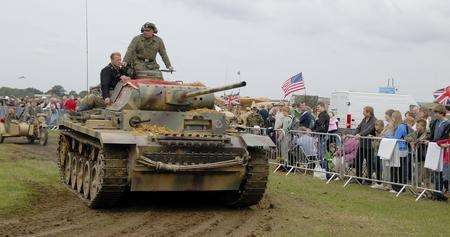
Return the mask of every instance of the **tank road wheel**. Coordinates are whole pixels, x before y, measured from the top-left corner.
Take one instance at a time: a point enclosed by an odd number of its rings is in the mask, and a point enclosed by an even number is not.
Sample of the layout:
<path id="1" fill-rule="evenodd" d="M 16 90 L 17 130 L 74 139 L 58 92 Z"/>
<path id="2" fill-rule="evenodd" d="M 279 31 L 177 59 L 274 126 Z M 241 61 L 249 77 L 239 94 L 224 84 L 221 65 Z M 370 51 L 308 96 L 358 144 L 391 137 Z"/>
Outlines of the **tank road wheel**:
<path id="1" fill-rule="evenodd" d="M 61 178 L 68 188 L 82 200 L 91 208 L 105 208 L 115 205 L 129 186 L 127 169 L 128 147 L 119 145 L 104 146 L 96 139 L 85 136 L 81 136 L 74 132 L 62 130 L 59 143 L 59 154 L 60 158 L 58 163 L 60 168 Z"/>
<path id="2" fill-rule="evenodd" d="M 77 180 L 77 174 L 79 171 L 79 157 L 76 155 L 75 154 L 72 158 L 71 167 L 72 167 L 71 172 L 71 185 L 72 189 L 76 190 Z"/>
<path id="3" fill-rule="evenodd" d="M 83 179 L 83 186 L 82 184 L 83 192 L 83 196 L 85 199 L 89 199 L 89 193 L 91 185 L 91 172 L 92 174 L 91 164 L 89 160 L 88 160 L 84 163 L 82 175 Z"/>
<path id="4" fill-rule="evenodd" d="M 61 135 L 60 136 L 58 150 L 58 157 L 59 155 L 58 164 L 61 181 L 66 184 L 68 184 L 70 179 L 67 178 L 71 176 L 66 175 L 70 172 L 70 168 L 69 163 L 70 165 L 69 148 L 69 140 L 67 136 Z"/>
<path id="5" fill-rule="evenodd" d="M 59 161 L 58 162 L 59 166 L 62 167 L 64 166 L 64 164 L 67 154 L 68 156 L 69 146 L 69 142 L 67 137 L 63 135 L 60 135 L 58 150 Z"/>
<path id="6" fill-rule="evenodd" d="M 64 167 L 64 172 L 63 174 L 64 178 L 64 182 L 67 186 L 68 185 L 70 184 L 72 168 L 73 153 L 71 152 L 70 152 L 66 155 L 65 159 L 63 169 Z"/>
<path id="7" fill-rule="evenodd" d="M 268 158 L 265 151 L 261 149 L 251 148 L 253 149 L 249 149 L 250 158 L 247 165 L 247 172 L 246 177 L 242 182 L 239 190 L 235 192 L 227 192 L 223 198 L 225 204 L 232 207 L 245 207 L 257 204 L 259 203 L 263 196 L 265 191 L 268 178 Z"/>
<path id="8" fill-rule="evenodd" d="M 97 196 L 101 187 L 101 173 L 100 168 L 98 165 L 94 165 L 92 168 L 90 175 L 90 181 L 91 179 L 89 191 L 90 195 L 90 200 L 93 201 Z"/>
<path id="9" fill-rule="evenodd" d="M 121 146 L 105 146 L 95 151 L 96 159 L 94 163 L 91 163 L 91 176 L 90 174 L 91 181 L 89 193 L 89 200 L 88 205 L 92 208 L 107 208 L 116 205 L 120 200 L 128 186 L 127 163 L 128 151 L 127 147 Z"/>
<path id="10" fill-rule="evenodd" d="M 82 188 L 83 184 L 83 180 L 84 164 L 85 164 L 84 159 L 80 159 L 82 160 L 78 160 L 77 165 L 77 173 L 76 177 L 77 189 L 78 193 L 82 193 L 83 189 Z"/>

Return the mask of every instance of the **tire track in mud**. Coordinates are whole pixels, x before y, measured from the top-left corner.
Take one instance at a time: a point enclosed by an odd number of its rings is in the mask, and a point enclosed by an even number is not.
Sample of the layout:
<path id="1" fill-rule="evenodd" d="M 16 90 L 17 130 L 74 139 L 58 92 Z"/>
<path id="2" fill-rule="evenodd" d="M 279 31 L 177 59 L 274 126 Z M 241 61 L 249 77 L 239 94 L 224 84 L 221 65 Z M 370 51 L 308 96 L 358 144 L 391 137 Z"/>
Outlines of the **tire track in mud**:
<path id="1" fill-rule="evenodd" d="M 263 217 L 267 210 L 252 209 L 248 210 L 223 210 L 215 211 L 216 207 L 212 206 L 198 211 L 190 209 L 177 210 L 172 208 L 148 207 L 136 212 L 135 208 L 124 208 L 112 211 L 97 211 L 88 209 L 82 203 L 69 197 L 64 201 L 43 210 L 36 214 L 20 218 L 15 218 L 7 223 L 0 222 L 0 236 L 253 236 L 254 233 L 263 232 L 264 221 Z"/>

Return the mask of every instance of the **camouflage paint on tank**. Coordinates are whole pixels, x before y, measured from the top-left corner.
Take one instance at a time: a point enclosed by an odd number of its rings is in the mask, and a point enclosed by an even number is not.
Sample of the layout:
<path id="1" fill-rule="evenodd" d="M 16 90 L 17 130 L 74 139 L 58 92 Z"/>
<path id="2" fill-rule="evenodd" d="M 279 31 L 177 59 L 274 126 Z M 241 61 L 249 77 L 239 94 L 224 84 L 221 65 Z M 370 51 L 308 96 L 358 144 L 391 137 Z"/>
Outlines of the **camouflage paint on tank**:
<path id="1" fill-rule="evenodd" d="M 118 176 L 120 181 L 127 177 L 126 185 L 132 191 L 238 191 L 250 176 L 248 167 L 252 160 L 248 147 L 271 147 L 274 143 L 269 139 L 256 135 L 250 135 L 243 137 L 237 133 L 229 133 L 225 118 L 225 114 L 214 110 L 214 92 L 245 86 L 245 82 L 216 88 L 209 88 L 199 85 L 148 79 L 140 79 L 120 82 L 112 94 L 113 104 L 107 108 L 87 111 L 77 116 L 69 116 L 61 120 L 60 125 L 64 139 L 75 140 L 80 144 L 90 144 L 106 151 L 120 151 L 126 149 L 126 169 L 119 169 Z M 252 166 L 257 167 L 255 184 L 266 183 L 267 175 L 259 169 L 265 169 L 267 160 L 257 162 Z M 163 132 L 155 133 L 138 130 L 145 125 L 165 127 Z M 250 187 L 247 191 L 250 199 L 256 196 L 262 197 L 261 189 Z M 108 185 L 114 185 L 114 164 L 109 164 Z M 122 190 L 122 183 L 115 188 Z M 102 194 L 108 191 L 102 189 Z M 91 205 L 97 205 L 95 200 Z M 122 163 L 117 166 L 125 167 Z M 104 158 L 110 162 L 109 157 Z"/>

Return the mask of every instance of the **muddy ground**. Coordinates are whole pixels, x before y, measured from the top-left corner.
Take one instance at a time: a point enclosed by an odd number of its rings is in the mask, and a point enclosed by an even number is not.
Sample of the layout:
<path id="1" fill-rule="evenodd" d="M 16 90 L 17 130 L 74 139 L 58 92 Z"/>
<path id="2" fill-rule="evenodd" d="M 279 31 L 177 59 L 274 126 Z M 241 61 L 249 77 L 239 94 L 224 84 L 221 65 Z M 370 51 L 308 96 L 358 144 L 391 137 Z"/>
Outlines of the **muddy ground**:
<path id="1" fill-rule="evenodd" d="M 282 213 L 276 208 L 277 202 L 268 194 L 259 206 L 237 210 L 226 208 L 216 204 L 208 198 L 192 194 L 181 195 L 165 194 L 148 194 L 128 195 L 120 207 L 110 210 L 92 210 L 87 207 L 71 193 L 62 187 L 49 187 L 44 185 L 32 186 L 40 192 L 39 198 L 33 202 L 33 208 L 16 215 L 5 217 L 0 217 L 0 236 L 142 236 L 250 236 L 273 235 L 273 227 L 277 224 L 275 220 L 282 217 Z M 51 136 L 48 146 L 44 147 L 37 145 L 21 144 L 25 141 L 19 139 L 7 140 L 4 145 L 20 143 L 21 154 L 34 154 L 32 159 L 54 160 L 56 170 L 56 158 L 57 136 Z"/>
<path id="2" fill-rule="evenodd" d="M 260 205 L 238 210 L 223 207 L 214 202 L 214 198 L 190 194 L 129 194 L 121 205 L 115 209 L 98 211 L 89 209 L 58 181 L 56 169 L 56 134 L 53 134 L 48 147 L 24 144 L 23 140 L 12 140 L 0 145 L 0 173 L 3 167 L 8 167 L 8 174 L 21 176 L 10 179 L 22 183 L 13 190 L 0 190 L 1 197 L 16 197 L 11 193 L 20 193 L 19 188 L 25 187 L 33 194 L 25 205 L 11 206 L 15 203 L 24 204 L 18 201 L 8 204 L 14 212 L 2 215 L 0 211 L 0 236 L 245 236 L 363 236 L 369 234 L 373 236 L 450 236 L 450 205 L 446 202 L 438 202 L 427 199 L 415 202 L 415 196 L 407 193 L 397 197 L 388 192 L 372 189 L 367 186 L 354 184 L 343 188 L 345 180 L 334 181 L 329 184 L 308 175 L 287 175 L 281 172 L 270 175 L 266 195 Z M 23 169 L 44 172 L 47 178 L 33 182 L 33 175 L 40 177 L 37 173 L 24 172 Z M 14 165 L 22 164 L 20 172 L 14 171 Z M 26 161 L 34 166 L 23 166 Z"/>

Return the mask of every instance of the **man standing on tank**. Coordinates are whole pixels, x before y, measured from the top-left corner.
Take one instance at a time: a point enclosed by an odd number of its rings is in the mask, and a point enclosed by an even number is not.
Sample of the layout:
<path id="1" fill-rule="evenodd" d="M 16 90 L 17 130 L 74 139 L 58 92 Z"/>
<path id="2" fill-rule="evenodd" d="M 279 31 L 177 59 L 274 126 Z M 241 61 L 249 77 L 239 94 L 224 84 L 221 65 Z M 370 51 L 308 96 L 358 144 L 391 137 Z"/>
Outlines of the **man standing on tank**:
<path id="1" fill-rule="evenodd" d="M 111 62 L 106 66 L 106 67 L 102 69 L 100 74 L 101 82 L 101 89 L 102 97 L 105 101 L 106 105 L 110 103 L 110 90 L 113 90 L 119 81 L 122 80 L 130 79 L 123 70 L 122 66 L 122 62 L 121 55 L 119 52 L 115 52 L 110 55 Z"/>
<path id="2" fill-rule="evenodd" d="M 127 51 L 124 58 L 124 65 L 131 67 L 134 71 L 134 73 L 141 71 L 159 70 L 159 66 L 156 61 L 156 57 L 157 53 L 159 53 L 165 65 L 168 70 L 173 71 L 173 68 L 171 64 L 164 45 L 163 40 L 159 37 L 155 35 L 158 31 L 154 23 L 147 22 L 142 26 L 141 31 L 142 34 L 135 36 L 128 47 Z"/>

